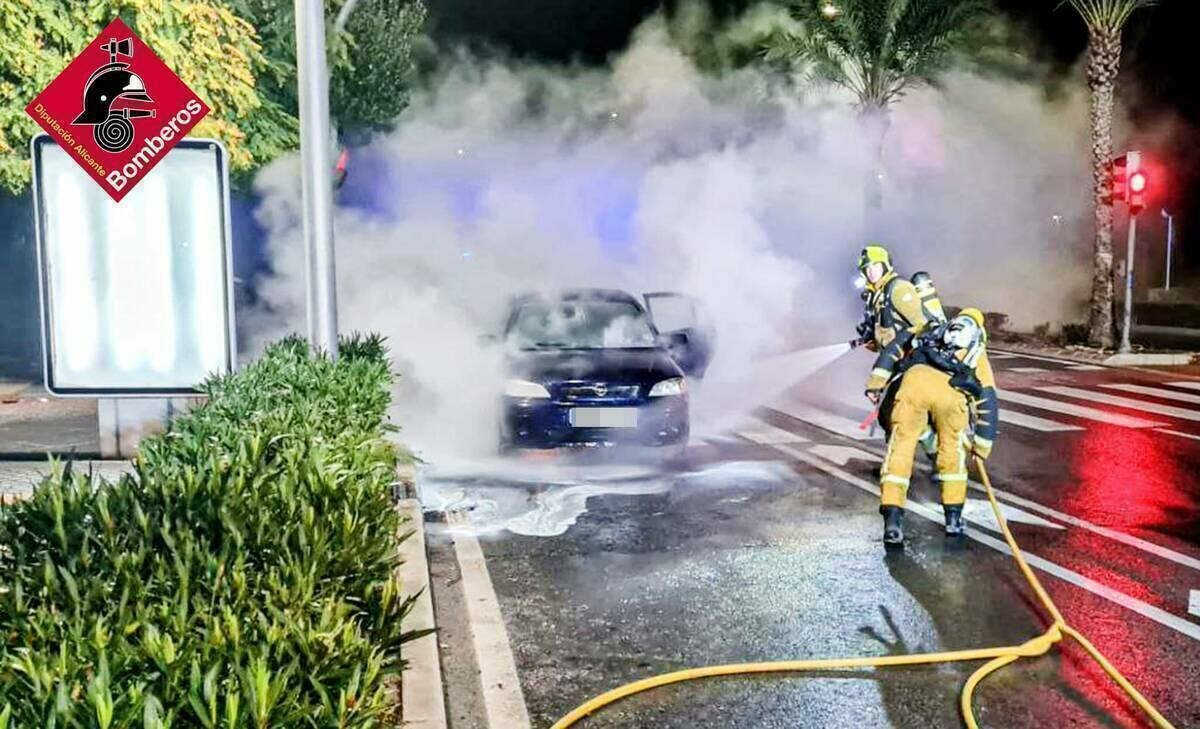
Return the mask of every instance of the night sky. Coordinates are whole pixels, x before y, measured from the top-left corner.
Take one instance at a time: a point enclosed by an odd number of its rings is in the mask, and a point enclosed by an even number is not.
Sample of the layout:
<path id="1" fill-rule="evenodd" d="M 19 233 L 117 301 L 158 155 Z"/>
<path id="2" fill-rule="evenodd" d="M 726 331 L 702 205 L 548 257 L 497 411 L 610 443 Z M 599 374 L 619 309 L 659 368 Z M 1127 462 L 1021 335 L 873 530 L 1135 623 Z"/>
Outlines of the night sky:
<path id="1" fill-rule="evenodd" d="M 1191 236 L 1185 220 L 1200 221 L 1200 65 L 1193 44 L 1200 21 L 1200 0 L 1162 0 L 1157 7 L 1136 12 L 1125 30 L 1123 64 L 1117 92 L 1137 123 L 1148 125 L 1167 116 L 1178 116 L 1183 130 L 1167 148 L 1153 150 L 1164 162 L 1163 198 L 1152 200 L 1179 212 L 1187 263 L 1196 268 L 1200 262 L 1200 237 L 1200 224 Z M 643 20 L 664 6 L 670 9 L 676 0 L 428 0 L 431 10 L 431 30 L 438 40 L 481 42 L 519 57 L 556 62 L 600 63 L 627 45 L 631 31 Z M 1087 30 L 1075 11 L 1056 0 L 993 0 L 1000 10 L 1027 29 L 1036 43 L 1040 59 L 1065 72 L 1080 62 L 1087 46 Z M 718 15 L 737 13 L 750 4 L 749 0 L 707 0 Z"/>

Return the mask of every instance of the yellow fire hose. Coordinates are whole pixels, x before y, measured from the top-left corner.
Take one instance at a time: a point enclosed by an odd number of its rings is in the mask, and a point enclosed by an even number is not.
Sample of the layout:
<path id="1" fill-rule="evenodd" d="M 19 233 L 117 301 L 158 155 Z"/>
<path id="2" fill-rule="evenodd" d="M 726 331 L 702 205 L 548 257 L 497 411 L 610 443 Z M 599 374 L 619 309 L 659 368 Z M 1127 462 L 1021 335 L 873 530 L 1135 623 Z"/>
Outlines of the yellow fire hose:
<path id="1" fill-rule="evenodd" d="M 1160 729 L 1173 729 L 1173 725 L 1081 634 L 1069 626 L 1025 560 L 1001 512 L 983 461 L 977 459 L 977 465 L 994 513 L 1018 566 L 1053 620 L 1046 632 L 1021 645 L 935 653 L 863 658 L 842 658 L 731 664 L 682 670 L 636 681 L 609 691 L 582 704 L 555 723 L 551 729 L 566 729 L 604 707 L 629 696 L 667 685 L 703 678 L 748 674 L 802 672 L 926 664 L 990 659 L 967 679 L 961 694 L 961 712 L 969 729 L 979 729 L 972 708 L 973 692 L 987 676 L 1022 657 L 1036 657 L 1046 653 L 1065 635 L 1077 641 Z"/>

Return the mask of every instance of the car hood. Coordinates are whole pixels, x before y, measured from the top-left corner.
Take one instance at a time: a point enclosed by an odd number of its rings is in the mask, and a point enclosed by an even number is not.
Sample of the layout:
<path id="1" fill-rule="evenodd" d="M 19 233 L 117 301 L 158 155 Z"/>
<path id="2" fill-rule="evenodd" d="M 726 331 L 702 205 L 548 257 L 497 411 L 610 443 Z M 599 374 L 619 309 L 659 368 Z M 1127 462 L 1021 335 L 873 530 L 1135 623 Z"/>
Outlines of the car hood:
<path id="1" fill-rule="evenodd" d="M 652 383 L 666 378 L 682 376 L 682 372 L 666 350 L 658 348 L 640 348 L 636 349 L 553 350 L 522 351 L 509 356 L 508 369 L 510 376 L 543 383 L 577 380 L 590 381 L 618 381 L 644 383 Z"/>

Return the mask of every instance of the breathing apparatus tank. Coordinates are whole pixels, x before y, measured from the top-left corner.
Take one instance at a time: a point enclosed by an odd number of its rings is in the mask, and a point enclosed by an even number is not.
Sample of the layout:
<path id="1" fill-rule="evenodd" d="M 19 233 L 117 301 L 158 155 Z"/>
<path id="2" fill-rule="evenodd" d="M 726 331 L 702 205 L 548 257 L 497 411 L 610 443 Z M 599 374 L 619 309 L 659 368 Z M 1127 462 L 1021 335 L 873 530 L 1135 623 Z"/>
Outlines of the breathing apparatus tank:
<path id="1" fill-rule="evenodd" d="M 929 272 L 921 271 L 912 275 L 911 281 L 915 288 L 920 300 L 923 314 L 929 322 L 947 322 L 947 317 Z"/>

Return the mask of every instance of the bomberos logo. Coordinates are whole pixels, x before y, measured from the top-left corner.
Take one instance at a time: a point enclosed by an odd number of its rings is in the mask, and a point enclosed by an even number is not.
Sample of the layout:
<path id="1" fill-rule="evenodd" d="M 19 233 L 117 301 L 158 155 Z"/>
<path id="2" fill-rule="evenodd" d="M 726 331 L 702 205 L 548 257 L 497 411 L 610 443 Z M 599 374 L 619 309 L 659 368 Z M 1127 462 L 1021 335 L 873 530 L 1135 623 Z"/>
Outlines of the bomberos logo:
<path id="1" fill-rule="evenodd" d="M 119 18 L 115 20 L 33 101 L 25 109 L 118 203 L 210 110 Z"/>

